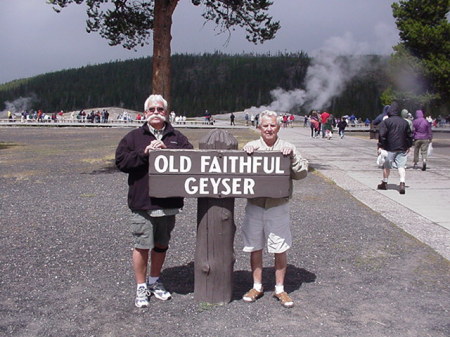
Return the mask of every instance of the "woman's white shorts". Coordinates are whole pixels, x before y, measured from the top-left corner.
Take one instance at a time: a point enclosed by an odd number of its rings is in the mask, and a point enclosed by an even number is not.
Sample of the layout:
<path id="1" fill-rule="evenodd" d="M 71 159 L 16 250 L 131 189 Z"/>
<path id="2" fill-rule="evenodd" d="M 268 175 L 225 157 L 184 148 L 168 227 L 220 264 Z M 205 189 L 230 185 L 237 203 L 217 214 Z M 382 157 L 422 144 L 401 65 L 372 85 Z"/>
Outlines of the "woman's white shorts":
<path id="1" fill-rule="evenodd" d="M 257 251 L 263 249 L 266 243 L 269 253 L 283 253 L 291 247 L 292 243 L 292 238 L 290 228 L 290 208 L 289 203 L 287 203 L 267 209 L 247 203 L 245 210 L 245 215 L 242 227 L 244 246 L 243 251 L 248 252 Z"/>

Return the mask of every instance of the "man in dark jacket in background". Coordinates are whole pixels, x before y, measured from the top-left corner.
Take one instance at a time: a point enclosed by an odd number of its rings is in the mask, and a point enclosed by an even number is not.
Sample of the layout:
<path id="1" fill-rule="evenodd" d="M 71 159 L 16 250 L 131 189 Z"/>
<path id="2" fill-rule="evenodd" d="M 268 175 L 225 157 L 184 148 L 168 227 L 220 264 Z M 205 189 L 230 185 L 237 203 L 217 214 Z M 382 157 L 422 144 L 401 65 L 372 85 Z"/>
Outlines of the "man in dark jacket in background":
<path id="1" fill-rule="evenodd" d="M 374 126 L 378 126 L 384 119 L 388 117 L 388 111 L 390 107 L 390 105 L 385 105 L 383 109 L 382 113 L 381 113 L 373 120 L 372 125 Z"/>
<path id="2" fill-rule="evenodd" d="M 383 181 L 376 187 L 381 190 L 387 190 L 387 183 L 391 168 L 397 168 L 399 173 L 400 180 L 399 189 L 400 194 L 405 194 L 405 181 L 406 173 L 407 153 L 409 152 L 409 148 L 412 146 L 413 138 L 411 130 L 407 121 L 400 116 L 400 110 L 397 102 L 393 102 L 387 111 L 388 118 L 382 121 L 379 125 L 379 133 L 378 152 L 385 149 L 387 152 L 387 156 L 383 168 Z"/>
<path id="3" fill-rule="evenodd" d="M 132 233 L 134 237 L 134 246 L 132 258 L 137 288 L 135 304 L 139 308 L 148 306 L 149 298 L 152 294 L 160 300 L 167 300 L 171 298 L 171 294 L 167 291 L 159 278 L 165 259 L 171 233 L 175 224 L 175 216 L 183 206 L 183 198 L 154 198 L 149 196 L 149 179 L 148 175 L 149 163 L 149 152 L 159 149 L 192 149 L 193 147 L 182 133 L 174 129 L 170 123 L 166 122 L 167 116 L 167 101 L 160 95 L 151 95 L 146 100 L 144 106 L 146 122 L 140 127 L 128 133 L 120 142 L 116 151 L 116 165 L 122 171 L 129 174 L 128 179 L 129 190 L 128 195 L 128 205 L 132 212 L 130 221 Z M 150 249 L 150 272 L 147 280 L 147 268 Z"/>

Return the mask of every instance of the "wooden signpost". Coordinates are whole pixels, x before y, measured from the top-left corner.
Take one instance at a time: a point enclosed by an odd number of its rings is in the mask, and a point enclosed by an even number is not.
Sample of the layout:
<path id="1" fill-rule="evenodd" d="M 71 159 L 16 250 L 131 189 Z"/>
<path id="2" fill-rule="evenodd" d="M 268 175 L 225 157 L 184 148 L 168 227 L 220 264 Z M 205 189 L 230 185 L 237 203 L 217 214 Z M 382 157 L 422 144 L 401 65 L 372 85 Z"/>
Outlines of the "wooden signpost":
<path id="1" fill-rule="evenodd" d="M 217 129 L 212 131 L 199 142 L 199 150 L 160 150 L 150 152 L 149 163 L 149 188 L 151 197 L 187 197 L 198 198 L 197 221 L 197 235 L 194 267 L 195 273 L 194 298 L 200 302 L 222 304 L 230 302 L 232 298 L 234 255 L 234 238 L 236 227 L 234 221 L 234 198 L 275 197 L 287 197 L 290 193 L 290 159 L 277 152 L 255 152 L 249 155 L 243 151 L 237 151 L 238 141 L 226 131 Z"/>

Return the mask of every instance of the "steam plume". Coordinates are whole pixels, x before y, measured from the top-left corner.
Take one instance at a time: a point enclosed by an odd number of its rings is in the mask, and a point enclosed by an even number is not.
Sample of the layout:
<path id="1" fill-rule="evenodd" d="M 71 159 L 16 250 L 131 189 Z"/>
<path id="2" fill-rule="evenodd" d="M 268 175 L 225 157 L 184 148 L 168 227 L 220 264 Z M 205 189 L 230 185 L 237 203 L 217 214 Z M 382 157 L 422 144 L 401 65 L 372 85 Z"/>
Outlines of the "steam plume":
<path id="1" fill-rule="evenodd" d="M 327 108 L 333 98 L 342 93 L 347 83 L 359 73 L 365 67 L 365 63 L 362 57 L 350 55 L 360 55 L 364 53 L 368 50 L 368 46 L 364 43 L 359 43 L 355 42 L 351 34 L 347 33 L 342 37 L 333 37 L 326 41 L 324 47 L 317 51 L 312 53 L 313 58 L 312 63 L 308 68 L 305 80 L 305 90 L 299 89 L 288 91 L 278 88 L 271 91 L 272 103 L 267 106 L 253 107 L 245 111 L 257 112 L 265 110 L 273 110 L 279 112 L 286 112 L 294 108 L 304 107 L 307 111 L 314 109 L 321 110 Z"/>
<path id="2" fill-rule="evenodd" d="M 20 97 L 11 102 L 10 101 L 6 101 L 4 102 L 5 108 L 4 112 L 9 111 L 13 113 L 21 112 L 25 110 L 29 110 L 31 108 L 32 104 L 36 99 L 36 97 L 32 96 L 30 97 Z"/>

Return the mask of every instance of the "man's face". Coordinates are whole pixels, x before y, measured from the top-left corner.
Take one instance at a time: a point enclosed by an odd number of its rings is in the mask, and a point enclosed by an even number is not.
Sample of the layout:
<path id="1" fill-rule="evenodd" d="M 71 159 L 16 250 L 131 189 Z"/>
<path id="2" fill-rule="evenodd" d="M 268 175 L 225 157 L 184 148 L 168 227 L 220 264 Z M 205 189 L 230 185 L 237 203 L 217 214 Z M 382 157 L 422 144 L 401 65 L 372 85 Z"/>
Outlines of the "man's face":
<path id="1" fill-rule="evenodd" d="M 166 113 L 167 113 L 163 106 L 162 102 L 154 102 L 145 112 L 145 119 L 146 117 L 148 123 L 154 127 L 157 126 L 162 126 L 166 120 Z"/>
<path id="2" fill-rule="evenodd" d="M 273 145 L 277 139 L 277 135 L 280 128 L 280 126 L 278 125 L 276 116 L 264 116 L 261 120 L 260 122 L 259 129 L 261 133 L 261 136 L 267 145 Z"/>

